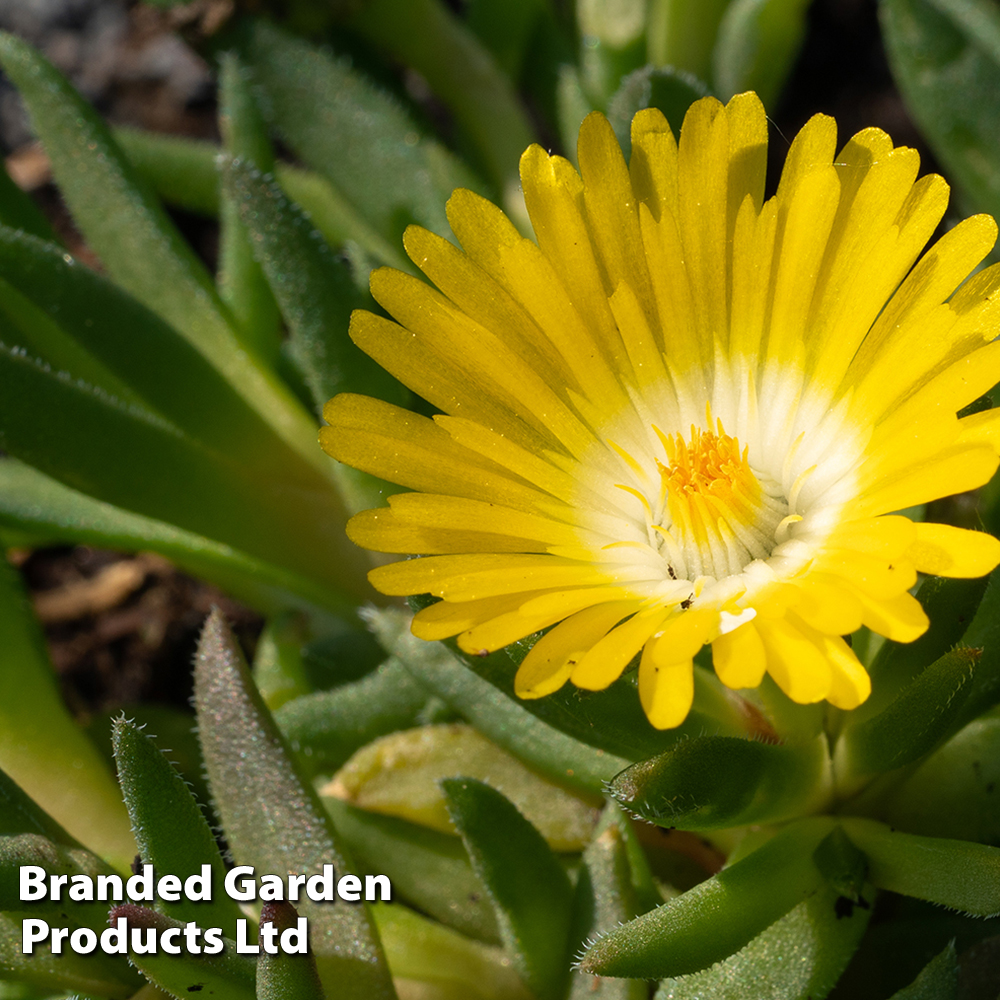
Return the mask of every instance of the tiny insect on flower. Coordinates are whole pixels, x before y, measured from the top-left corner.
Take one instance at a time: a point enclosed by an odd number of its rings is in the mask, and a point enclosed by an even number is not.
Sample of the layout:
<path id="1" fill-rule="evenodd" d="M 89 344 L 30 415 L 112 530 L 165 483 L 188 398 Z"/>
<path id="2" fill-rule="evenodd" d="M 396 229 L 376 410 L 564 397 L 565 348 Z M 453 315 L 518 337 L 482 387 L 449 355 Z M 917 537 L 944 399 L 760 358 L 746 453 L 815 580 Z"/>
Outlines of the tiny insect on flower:
<path id="1" fill-rule="evenodd" d="M 599 690 L 615 681 L 639 653 L 638 692 L 650 723 L 662 729 L 683 722 L 693 698 L 693 657 L 709 643 L 717 676 L 732 689 L 756 687 L 767 672 L 792 700 L 854 708 L 870 693 L 869 677 L 843 637 L 863 625 L 895 641 L 912 642 L 929 624 L 911 589 L 919 572 L 959 577 L 983 575 L 1000 563 L 1000 542 L 985 533 L 914 521 L 892 512 L 983 485 L 998 467 L 999 411 L 956 415 L 1000 380 L 1000 268 L 967 277 L 995 243 L 996 225 L 987 215 L 968 218 L 917 259 L 945 211 L 949 188 L 937 175 L 918 178 L 918 156 L 875 128 L 860 132 L 837 153 L 835 122 L 817 114 L 793 140 L 776 194 L 764 201 L 767 120 L 757 96 L 744 93 L 724 106 L 709 97 L 691 106 L 677 143 L 662 113 L 648 109 L 635 116 L 628 164 L 605 118 L 591 114 L 580 129 L 578 173 L 569 162 L 534 145 L 521 158 L 523 188 L 536 239 L 525 239 L 495 206 L 466 190 L 449 200 L 449 222 L 463 249 L 414 226 L 405 235 L 407 253 L 439 290 L 395 270 L 375 271 L 371 292 L 398 322 L 356 312 L 350 333 L 359 346 L 442 413 L 430 419 L 367 397 L 344 394 L 328 403 L 320 442 L 333 457 L 412 490 L 352 519 L 348 534 L 364 548 L 422 556 L 374 569 L 371 583 L 388 595 L 432 594 L 441 600 L 416 614 L 412 631 L 428 641 L 455 636 L 467 652 L 492 651 L 546 628 L 519 668 L 514 687 L 521 697 L 543 697 L 569 682 Z"/>

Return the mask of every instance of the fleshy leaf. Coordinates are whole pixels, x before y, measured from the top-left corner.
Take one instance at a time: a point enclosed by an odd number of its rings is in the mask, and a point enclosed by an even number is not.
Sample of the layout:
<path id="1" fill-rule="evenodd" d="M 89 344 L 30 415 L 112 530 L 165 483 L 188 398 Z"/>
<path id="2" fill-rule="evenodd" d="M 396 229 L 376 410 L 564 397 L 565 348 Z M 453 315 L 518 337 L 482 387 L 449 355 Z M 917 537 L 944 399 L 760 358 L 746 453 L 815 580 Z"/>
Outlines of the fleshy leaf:
<path id="1" fill-rule="evenodd" d="M 520 976 L 539 1000 L 555 1000 L 563 996 L 567 977 L 572 890 L 568 878 L 540 834 L 501 793 L 480 781 L 457 777 L 442 782 L 452 820 L 460 832 L 475 871 L 493 903 L 502 939 Z"/>
<path id="2" fill-rule="evenodd" d="M 954 941 L 950 942 L 943 951 L 939 954 L 926 966 L 912 983 L 893 994 L 890 1000 L 958 1000 L 959 969 Z"/>
<path id="3" fill-rule="evenodd" d="M 825 735 L 803 745 L 777 745 L 730 737 L 703 736 L 682 742 L 662 755 L 633 765 L 618 775 L 610 784 L 610 793 L 631 811 L 661 826 L 692 830 L 730 827 L 753 823 L 772 823 L 814 812 L 830 795 L 830 768 Z"/>
<path id="4" fill-rule="evenodd" d="M 321 175 L 384 237 L 397 246 L 405 226 L 413 221 L 443 235 L 449 232 L 443 206 L 455 187 L 479 186 L 451 154 L 431 140 L 422 137 L 412 121 L 394 99 L 379 90 L 353 70 L 346 59 L 337 59 L 259 20 L 248 26 L 239 49 L 242 58 L 252 69 L 267 99 L 261 103 L 278 132 L 301 159 Z"/>
<path id="5" fill-rule="evenodd" d="M 464 934 L 492 944 L 500 943 L 495 917 L 470 866 L 467 854 L 457 838 L 402 819 L 356 808 L 334 797 L 324 797 L 324 804 L 331 813 L 337 829 L 347 842 L 354 856 L 366 872 L 387 874 L 392 883 L 394 893 L 436 919 Z"/>
<path id="6" fill-rule="evenodd" d="M 98 115 L 39 53 L 17 37 L 0 33 L 0 64 L 19 90 L 52 163 L 53 174 L 77 224 L 115 281 L 183 334 L 265 418 L 287 442 L 317 468 L 324 467 L 316 457 L 310 420 L 273 373 L 254 363 L 239 346 L 224 305 L 215 293 L 211 278 L 131 166 Z"/>
<path id="7" fill-rule="evenodd" d="M 419 724 L 429 698 L 428 693 L 397 660 L 391 659 L 371 674 L 355 683 L 343 685 L 333 690 L 304 695 L 281 705 L 275 714 L 275 720 L 288 742 L 299 755 L 300 766 L 312 773 L 330 772 L 339 768 L 358 750 L 378 737 Z"/>
<path id="8" fill-rule="evenodd" d="M 434 996 L 449 1000 L 532 1000 L 532 995 L 526 990 L 514 969 L 510 958 L 503 950 L 470 939 L 401 905 L 378 905 L 372 909 L 393 974 L 403 980 L 418 980 L 429 984 Z"/>
<path id="9" fill-rule="evenodd" d="M 343 606 L 340 597 L 316 582 L 211 539 L 181 529 L 172 524 L 139 515 L 81 493 L 12 458 L 0 459 L 0 525 L 56 542 L 75 542 L 122 550 L 146 549 L 161 553 L 192 574 L 209 580 L 263 612 L 277 612 L 292 605 L 301 608 L 317 618 L 326 617 L 319 609 Z"/>
<path id="10" fill-rule="evenodd" d="M 364 578 L 365 558 L 337 531 L 336 495 L 318 479 L 264 479 L 223 456 L 204 449 L 154 413 L 127 407 L 89 387 L 75 382 L 0 344 L 0 380 L 5 386 L 0 398 L 0 447 L 43 471 L 102 500 L 211 538 L 308 577 L 322 573 L 332 594 L 353 584 L 358 589 L 350 598 L 345 594 L 341 606 L 346 614 L 353 602 L 372 594 Z"/>
<path id="11" fill-rule="evenodd" d="M 862 892 L 867 874 L 867 859 L 849 839 L 839 825 L 819 844 L 813 855 L 813 860 L 821 874 L 837 893 L 854 903 L 858 903 L 862 898 Z"/>
<path id="12" fill-rule="evenodd" d="M 36 987 L 46 996 L 70 991 L 88 997 L 97 997 L 121 1000 L 131 997 L 142 984 L 141 978 L 118 956 L 103 955 L 102 951 L 89 955 L 77 955 L 64 943 L 61 954 L 53 955 L 47 945 L 36 945 L 32 955 L 22 954 L 22 913 L 15 916 L 0 913 L 0 973 Z"/>
<path id="13" fill-rule="evenodd" d="M 119 127 L 113 133 L 140 175 L 167 202 L 195 213 L 213 217 L 219 213 L 221 183 L 215 163 L 221 149 L 208 142 Z M 416 270 L 399 248 L 383 237 L 320 175 L 279 161 L 275 166 L 276 179 L 289 197 L 303 208 L 331 246 L 338 248 L 350 239 L 377 260 L 404 270 Z"/>
<path id="14" fill-rule="evenodd" d="M 575 889 L 572 940 L 577 947 L 638 915 L 642 910 L 636 891 L 627 840 L 623 829 L 627 821 L 615 804 L 608 805 L 590 843 L 583 854 L 582 865 Z M 570 995 L 571 1000 L 648 1000 L 648 985 L 643 981 L 616 979 L 598 979 L 577 971 L 573 976 Z"/>
<path id="15" fill-rule="evenodd" d="M 534 139 L 533 129 L 510 82 L 466 25 L 440 0 L 373 0 L 361 6 L 351 21 L 352 27 L 422 75 L 436 94 L 448 105 L 466 136 L 485 175 L 505 196 L 519 191 L 518 165 L 522 152 Z M 515 206 L 508 202 L 508 211 Z"/>
<path id="16" fill-rule="evenodd" d="M 304 668 L 302 650 L 309 636 L 307 620 L 301 613 L 289 611 L 273 617 L 266 625 L 258 641 L 252 666 L 254 680 L 268 709 L 273 712 L 289 701 L 313 692 Z"/>
<path id="17" fill-rule="evenodd" d="M 854 952 L 867 926 L 871 912 L 869 903 L 859 906 L 844 906 L 835 889 L 824 887 L 765 930 L 742 949 L 712 968 L 663 982 L 655 1000 L 742 1000 L 746 998 L 768 997 L 777 1000 L 822 1000 L 834 985 Z M 869 885 L 867 895 L 870 900 L 874 892 Z"/>
<path id="18" fill-rule="evenodd" d="M 253 866 L 261 873 L 316 872 L 326 863 L 333 864 L 339 877 L 354 870 L 313 788 L 298 774 L 288 751 L 254 684 L 242 655 L 219 611 L 213 612 L 205 625 L 195 663 L 195 695 L 200 739 L 214 799 L 236 862 Z M 300 910 L 310 923 L 312 948 L 325 989 L 347 1000 L 378 1000 L 395 996 L 378 937 L 366 907 L 330 905 L 304 900 Z"/>
<path id="19" fill-rule="evenodd" d="M 335 776 L 329 792 L 363 808 L 405 818 L 444 832 L 452 832 L 451 810 L 439 786 L 440 780 L 460 775 L 481 780 L 503 790 L 555 850 L 578 851 L 589 841 L 597 814 L 589 805 L 526 768 L 520 761 L 483 737 L 478 731 L 462 723 L 422 727 L 386 735 L 359 750 Z"/>
<path id="20" fill-rule="evenodd" d="M 913 833 L 993 844 L 1000 843 L 1000 822 L 996 802 L 996 792 L 1000 785 L 1000 719 L 992 716 L 971 722 L 935 753 L 927 758 L 899 787 L 884 797 L 875 814 L 877 818 Z"/>
<path id="21" fill-rule="evenodd" d="M 0 229 L 0 275 L 36 306 L 52 324 L 113 377 L 114 384 L 98 383 L 128 404 L 138 403 L 173 423 L 190 436 L 256 470 L 259 475 L 281 475 L 302 480 L 318 478 L 218 371 L 165 321 L 122 290 L 65 254 L 60 248 L 8 229 Z M 45 348 L 54 335 L 42 330 L 34 337 L 38 353 L 55 367 L 68 370 L 74 378 L 89 381 L 88 371 L 54 356 Z M 122 396 L 117 386 L 124 386 L 129 395 Z M 38 318 L 32 325 L 42 326 Z"/>
<path id="22" fill-rule="evenodd" d="M 877 887 L 949 907 L 974 916 L 992 916 L 1000 913 L 1000 849 L 971 842 L 918 836 L 898 831 L 876 821 L 852 817 L 843 819 L 843 827 L 849 838 L 866 856 L 869 866 L 869 879 Z"/>
<path id="23" fill-rule="evenodd" d="M 256 967 L 256 1000 L 326 1000 L 312 954 L 285 954 L 282 950 L 273 955 L 262 948 Z M 267 925 L 273 926 L 279 934 L 297 926 L 297 912 L 289 902 L 268 902 L 263 905 L 260 925 L 262 933 Z"/>
<path id="24" fill-rule="evenodd" d="M 176 903 L 158 902 L 158 909 L 177 920 L 198 922 L 201 926 L 220 926 L 228 937 L 236 937 L 236 919 L 242 915 L 237 905 L 222 889 L 226 868 L 211 830 L 198 804 L 186 784 L 151 738 L 126 719 L 120 718 L 114 722 L 112 738 L 118 775 L 143 863 L 151 863 L 158 875 L 173 874 L 184 880 L 191 875 L 200 875 L 204 864 L 211 865 L 210 899 L 191 901 L 184 892 Z"/>
<path id="25" fill-rule="evenodd" d="M 648 15 L 648 49 L 650 62 L 658 66 L 669 66 L 692 73 L 703 79 L 707 79 L 711 69 L 712 53 L 721 20 L 729 0 L 705 0 L 697 4 L 684 0 L 650 0 Z"/>
<path id="26" fill-rule="evenodd" d="M 585 971 L 598 975 L 658 979 L 694 973 L 730 956 L 820 888 L 822 877 L 811 858 L 814 850 L 835 825 L 832 819 L 817 817 L 798 821 L 784 828 L 765 844 L 689 891 L 600 938 L 584 953 L 579 966 Z"/>
<path id="27" fill-rule="evenodd" d="M 100 933 L 106 926 L 108 903 L 98 901 L 69 903 L 46 898 L 22 902 L 20 895 L 20 870 L 22 866 L 38 866 L 46 872 L 46 885 L 49 875 L 84 875 L 94 879 L 97 875 L 111 875 L 115 872 L 108 864 L 86 849 L 64 847 L 38 834 L 22 834 L 11 836 L 0 836 L 0 911 L 27 911 L 22 915 L 41 917 L 56 927 L 70 922 L 77 926 L 86 926 Z M 62 892 L 67 891 L 65 883 Z"/>
<path id="28" fill-rule="evenodd" d="M 29 607 L 18 573 L 0 557 L 0 635 L 4 638 L 0 652 L 0 766 L 35 802 L 80 841 L 117 866 L 126 869 L 134 856 L 134 843 L 116 783 L 96 748 L 68 713 L 58 691 L 40 627 Z"/>
<path id="29" fill-rule="evenodd" d="M 179 942 L 182 934 L 178 934 L 174 944 L 181 949 L 181 954 L 170 954 L 160 948 L 150 955 L 129 950 L 129 957 L 142 974 L 161 989 L 175 997 L 186 998 L 193 993 L 203 992 L 217 1000 L 254 1000 L 255 962 L 251 957 L 237 954 L 235 941 L 225 940 L 223 951 L 218 954 L 192 953 Z M 126 904 L 113 908 L 107 916 L 112 927 L 122 920 L 130 939 L 134 928 L 141 934 L 145 930 L 154 930 L 158 936 L 170 929 L 183 932 L 186 924 L 143 906 Z"/>
<path id="30" fill-rule="evenodd" d="M 722 18 L 712 55 L 714 89 L 723 100 L 748 90 L 755 90 L 766 108 L 776 107 L 783 86 L 801 47 L 805 35 L 808 0 L 732 0 Z"/>
<path id="31" fill-rule="evenodd" d="M 370 301 L 358 292 L 344 260 L 338 260 L 300 208 L 290 201 L 275 181 L 262 175 L 250 161 L 230 160 L 223 170 L 225 196 L 237 209 L 251 239 L 255 254 L 280 305 L 289 328 L 289 350 L 309 388 L 317 411 L 335 394 L 348 389 L 403 404 L 410 395 L 396 380 L 351 342 L 347 334 L 351 312 Z"/>
<path id="32" fill-rule="evenodd" d="M 80 843 L 57 822 L 35 803 L 4 771 L 0 769 L 0 835 L 13 835 L 27 833 L 40 835 L 62 846 L 73 848 L 81 847 Z"/>
<path id="33" fill-rule="evenodd" d="M 480 677 L 444 645 L 419 640 L 410 633 L 406 616 L 395 610 L 377 610 L 366 613 L 366 618 L 382 645 L 395 653 L 401 663 L 423 686 L 433 691 L 490 739 L 557 783 L 584 794 L 600 795 L 607 781 L 628 764 L 630 760 L 594 748 L 538 718 L 529 710 L 545 701 L 523 702 L 513 696 L 513 665 L 509 668 L 508 692 Z"/>
<path id="34" fill-rule="evenodd" d="M 846 790 L 855 787 L 868 776 L 896 769 L 912 762 L 936 748 L 955 732 L 966 702 L 973 688 L 973 682 L 980 651 L 961 647 L 942 657 L 929 667 L 911 684 L 902 690 L 895 700 L 876 716 L 843 732 L 835 750 L 835 763 L 838 780 Z"/>
<path id="35" fill-rule="evenodd" d="M 258 357 L 271 365 L 276 364 L 281 344 L 278 307 L 254 256 L 248 232 L 240 216 L 239 204 L 224 189 L 220 215 L 220 240 L 218 285 L 220 295 L 228 306 L 245 345 Z M 220 90 L 220 125 L 226 150 L 232 158 L 253 160 L 263 172 L 274 170 L 274 155 L 263 119 L 255 102 L 249 81 L 236 56 L 225 52 L 221 57 Z"/>
<path id="36" fill-rule="evenodd" d="M 1000 214 L 1000 141 L 995 124 L 1000 116 L 1000 12 L 987 0 L 881 0 L 879 7 L 883 36 L 893 74 L 908 108 L 936 156 L 976 210 Z"/>

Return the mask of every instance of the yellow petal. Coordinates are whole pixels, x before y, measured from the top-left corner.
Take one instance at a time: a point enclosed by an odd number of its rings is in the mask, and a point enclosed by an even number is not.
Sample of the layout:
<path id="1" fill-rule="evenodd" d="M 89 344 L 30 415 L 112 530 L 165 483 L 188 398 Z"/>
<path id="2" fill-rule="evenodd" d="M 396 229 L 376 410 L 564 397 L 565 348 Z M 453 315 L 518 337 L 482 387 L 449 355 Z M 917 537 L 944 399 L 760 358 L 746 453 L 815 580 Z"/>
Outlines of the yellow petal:
<path id="1" fill-rule="evenodd" d="M 929 625 L 929 620 L 920 603 L 907 592 L 888 599 L 875 600 L 860 592 L 858 596 L 863 608 L 862 621 L 871 630 L 896 642 L 911 642 L 923 635 Z"/>
<path id="2" fill-rule="evenodd" d="M 764 646 L 759 633 L 751 621 L 731 632 L 717 637 L 712 643 L 713 664 L 717 675 L 724 685 L 734 689 L 758 687 L 763 677 L 766 667 L 766 658 Z"/>
<path id="3" fill-rule="evenodd" d="M 516 594 L 459 603 L 440 601 L 417 612 L 412 621 L 411 630 L 416 637 L 429 641 L 436 641 L 456 635 L 517 608 L 533 594 Z"/>
<path id="4" fill-rule="evenodd" d="M 468 554 L 431 556 L 380 566 L 370 572 L 369 579 L 382 593 L 403 596 L 411 594 L 430 593 L 455 601 L 472 600 L 510 593 L 556 587 L 586 586 L 609 581 L 609 571 L 601 565 L 589 565 L 554 556 L 534 554 Z"/>
<path id="5" fill-rule="evenodd" d="M 852 590 L 842 585 L 837 578 L 815 573 L 807 575 L 802 582 L 799 600 L 795 605 L 795 613 L 820 633 L 831 635 L 845 635 L 855 632 L 863 623 L 863 606 Z"/>
<path id="6" fill-rule="evenodd" d="M 800 704 L 815 703 L 827 697 L 832 683 L 832 668 L 830 662 L 821 649 L 821 635 L 806 626 L 796 627 L 786 619 L 772 620 L 758 620 L 756 624 L 764 645 L 767 663 L 767 671 L 790 699 Z"/>
<path id="7" fill-rule="evenodd" d="M 499 466 L 456 443 L 448 433 L 429 419 L 380 400 L 344 393 L 327 402 L 323 416 L 331 426 L 320 428 L 320 444 L 332 457 L 378 477 L 411 489 L 500 502 L 518 509 L 533 510 L 546 496 L 509 474 Z"/>
<path id="8" fill-rule="evenodd" d="M 612 630 L 588 650 L 573 669 L 571 680 L 576 686 L 590 690 L 602 690 L 618 678 L 629 663 L 670 613 L 670 609 L 654 608 L 637 614 Z"/>
<path id="9" fill-rule="evenodd" d="M 568 678 L 578 659 L 624 617 L 635 610 L 635 602 L 614 602 L 589 608 L 567 618 L 536 642 L 519 668 L 514 681 L 515 694 L 524 698 L 538 698 L 557 690 Z"/>
<path id="10" fill-rule="evenodd" d="M 832 670 L 832 678 L 827 700 L 838 709 L 849 710 L 855 708 L 867 699 L 871 691 L 871 679 L 851 649 L 840 637 L 823 637 L 820 641 L 820 649 L 830 663 Z"/>
<path id="11" fill-rule="evenodd" d="M 967 578 L 980 577 L 992 571 L 1000 562 L 1000 541 L 988 534 L 942 524 L 920 523 L 916 525 L 917 537 L 907 554 L 919 571 L 936 576 Z"/>
<path id="12" fill-rule="evenodd" d="M 648 644 L 639 663 L 639 693 L 641 704 L 650 723 L 657 729 L 673 728 L 681 724 L 690 710 L 694 694 L 693 663 L 690 659 L 679 663 L 659 660 Z"/>

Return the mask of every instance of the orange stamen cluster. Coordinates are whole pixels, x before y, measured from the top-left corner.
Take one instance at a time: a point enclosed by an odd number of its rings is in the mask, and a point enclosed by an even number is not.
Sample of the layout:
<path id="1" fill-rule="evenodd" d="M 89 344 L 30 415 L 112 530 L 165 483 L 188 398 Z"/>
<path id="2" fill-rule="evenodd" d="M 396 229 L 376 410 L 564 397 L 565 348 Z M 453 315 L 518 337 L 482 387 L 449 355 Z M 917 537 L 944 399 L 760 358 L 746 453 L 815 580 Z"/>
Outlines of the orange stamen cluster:
<path id="1" fill-rule="evenodd" d="M 690 439 L 687 443 L 682 434 L 667 435 L 658 432 L 670 465 L 657 462 L 663 486 L 663 498 L 669 518 L 669 534 L 691 568 L 699 563 L 704 574 L 719 577 L 738 572 L 753 558 L 766 558 L 774 542 L 773 530 L 783 514 L 774 499 L 766 495 L 749 464 L 747 447 L 741 450 L 738 439 L 725 434 L 720 420 L 716 432 L 702 431 L 692 425 Z"/>

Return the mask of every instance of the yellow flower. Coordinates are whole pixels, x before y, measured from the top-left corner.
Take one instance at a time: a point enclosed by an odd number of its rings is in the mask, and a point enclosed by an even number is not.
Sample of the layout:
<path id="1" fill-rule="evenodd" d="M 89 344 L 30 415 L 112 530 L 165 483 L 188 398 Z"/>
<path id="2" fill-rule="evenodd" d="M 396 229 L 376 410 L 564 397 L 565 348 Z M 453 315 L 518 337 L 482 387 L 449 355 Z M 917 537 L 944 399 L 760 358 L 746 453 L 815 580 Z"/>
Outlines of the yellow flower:
<path id="1" fill-rule="evenodd" d="M 532 145 L 521 161 L 523 188 L 537 243 L 522 237 L 494 205 L 466 190 L 455 191 L 447 211 L 463 250 L 416 226 L 406 232 L 406 252 L 438 289 L 389 268 L 372 274 L 372 294 L 400 323 L 356 312 L 350 334 L 359 346 L 442 413 L 430 419 L 367 397 L 344 394 L 327 404 L 321 442 L 333 457 L 412 490 L 352 519 L 347 531 L 358 544 L 379 551 L 423 556 L 374 569 L 370 581 L 386 595 L 431 594 L 443 599 L 415 615 L 412 631 L 428 641 L 454 636 L 468 653 L 491 651 L 546 628 L 516 673 L 515 689 L 522 698 L 546 696 L 569 680 L 583 689 L 605 689 L 641 650 L 638 695 L 653 726 L 676 727 L 691 708 L 694 654 L 710 642 L 716 673 L 730 688 L 755 688 L 767 671 L 793 701 L 854 708 L 869 695 L 870 679 L 842 637 L 863 625 L 895 641 L 912 642 L 929 624 L 911 590 L 919 572 L 958 577 L 983 575 L 1000 562 L 1000 543 L 988 535 L 888 513 L 983 485 L 999 465 L 1000 409 L 958 418 L 956 414 L 1000 380 L 1000 268 L 990 268 L 961 284 L 994 244 L 997 226 L 987 215 L 967 219 L 914 263 L 944 214 L 949 188 L 938 175 L 917 179 L 918 154 L 867 128 L 836 153 L 836 122 L 815 115 L 792 143 L 776 195 L 764 201 L 767 125 L 757 96 L 744 93 L 724 105 L 707 97 L 688 111 L 678 145 L 659 111 L 641 111 L 632 122 L 632 153 L 627 165 L 607 120 L 593 113 L 579 132 L 579 168 Z"/>

